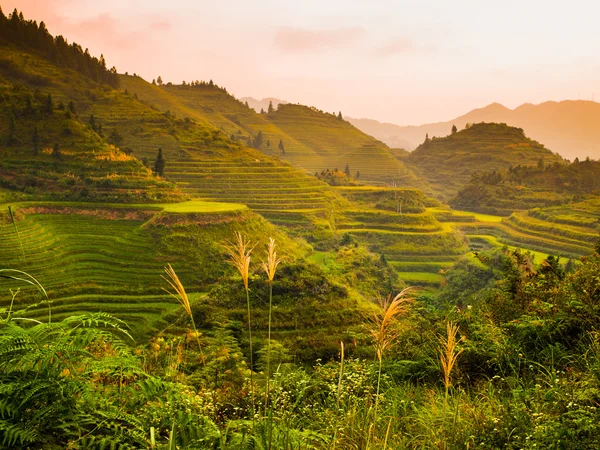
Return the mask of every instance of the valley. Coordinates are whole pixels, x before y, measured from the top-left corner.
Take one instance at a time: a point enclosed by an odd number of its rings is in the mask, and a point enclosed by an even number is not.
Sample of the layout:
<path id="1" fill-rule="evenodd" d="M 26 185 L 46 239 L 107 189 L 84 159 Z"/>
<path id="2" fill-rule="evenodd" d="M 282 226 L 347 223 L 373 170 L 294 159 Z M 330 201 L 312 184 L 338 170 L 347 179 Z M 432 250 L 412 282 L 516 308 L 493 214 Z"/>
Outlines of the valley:
<path id="1" fill-rule="evenodd" d="M 518 113 L 496 104 L 456 120 L 461 129 L 444 123 L 398 130 L 392 125 L 352 119 L 311 106 L 267 99 L 237 98 L 211 79 L 174 83 L 108 68 L 106 61 L 16 11 L 6 15 L 0 11 L 0 447 L 16 449 L 328 449 L 599 448 L 600 425 L 600 160 L 565 158 L 588 148 L 571 139 L 566 153 L 560 137 L 537 141 L 547 127 L 508 119 Z M 284 28 L 277 35 L 295 38 L 303 32 Z M 596 113 L 589 112 L 581 128 L 586 130 Z M 333 34 L 324 33 L 330 46 L 339 46 Z M 581 132 L 588 144 L 594 134 Z"/>

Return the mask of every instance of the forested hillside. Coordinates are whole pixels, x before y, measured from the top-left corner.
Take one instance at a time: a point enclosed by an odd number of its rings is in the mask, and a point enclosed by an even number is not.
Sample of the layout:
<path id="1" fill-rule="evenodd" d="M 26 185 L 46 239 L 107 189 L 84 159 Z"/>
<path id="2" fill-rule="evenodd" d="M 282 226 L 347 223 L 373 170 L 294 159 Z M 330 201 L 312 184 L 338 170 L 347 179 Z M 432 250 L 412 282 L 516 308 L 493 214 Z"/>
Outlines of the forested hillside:
<path id="1" fill-rule="evenodd" d="M 403 159 L 406 164 L 422 177 L 428 181 L 437 195 L 446 200 L 450 199 L 455 193 L 468 183 L 473 173 L 515 166 L 519 164 L 523 166 L 536 166 L 540 161 L 544 164 L 562 163 L 563 159 L 539 143 L 527 138 L 523 130 L 502 124 L 488 123 L 477 123 L 462 131 L 457 131 L 444 138 L 427 138 L 420 146 Z"/>

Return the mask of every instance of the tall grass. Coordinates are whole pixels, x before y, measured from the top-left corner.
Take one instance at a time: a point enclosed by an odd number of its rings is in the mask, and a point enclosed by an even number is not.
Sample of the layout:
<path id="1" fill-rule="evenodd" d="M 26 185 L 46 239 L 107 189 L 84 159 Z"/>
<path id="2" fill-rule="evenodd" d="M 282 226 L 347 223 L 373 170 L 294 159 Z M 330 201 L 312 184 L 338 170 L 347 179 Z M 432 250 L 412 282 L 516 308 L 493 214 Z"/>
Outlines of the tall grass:
<path id="1" fill-rule="evenodd" d="M 381 381 L 383 359 L 385 351 L 391 347 L 399 336 L 401 331 L 397 324 L 398 319 L 407 312 L 410 305 L 414 299 L 406 296 L 411 287 L 404 289 L 393 298 L 391 294 L 386 298 L 379 298 L 380 311 L 373 316 L 373 325 L 370 331 L 373 338 L 377 357 L 379 363 L 377 385 L 374 412 L 374 417 L 369 434 L 369 442 L 377 422 Z"/>
<path id="2" fill-rule="evenodd" d="M 271 345 L 271 336 L 272 314 L 273 281 L 278 266 L 282 260 L 278 258 L 275 248 L 276 244 L 274 238 L 269 238 L 267 260 L 263 262 L 262 267 L 267 276 L 269 287 L 269 302 L 268 325 L 267 356 L 266 376 L 267 380 L 265 398 L 265 412 L 268 406 L 270 373 Z"/>
<path id="3" fill-rule="evenodd" d="M 200 358 L 203 364 L 205 359 L 202 347 L 199 338 L 200 334 L 196 327 L 189 299 L 184 287 L 175 271 L 169 263 L 164 269 L 167 276 L 161 275 L 162 278 L 168 282 L 173 291 L 163 288 L 168 293 L 180 303 L 189 317 L 191 321 L 200 354 Z"/>
<path id="4" fill-rule="evenodd" d="M 25 261 L 25 254 L 23 244 L 20 235 L 12 209 L 10 205 L 8 207 L 8 212 L 13 226 L 19 242 L 22 255 L 23 261 Z"/>
<path id="5" fill-rule="evenodd" d="M 249 271 L 252 252 L 256 246 L 251 246 L 250 242 L 239 232 L 235 232 L 234 237 L 234 241 L 227 241 L 224 246 L 228 252 L 230 257 L 230 262 L 238 271 L 241 275 L 246 295 L 249 339 L 250 380 L 250 391 L 252 407 L 252 421 L 254 422 L 256 412 L 255 407 L 253 373 L 253 352 L 252 339 L 251 314 L 248 279 L 249 281 Z"/>
<path id="6" fill-rule="evenodd" d="M 267 260 L 262 265 L 263 269 L 266 273 L 269 286 L 269 302 L 268 325 L 267 354 L 266 377 L 265 402 L 265 416 L 269 415 L 268 422 L 268 449 L 271 449 L 272 438 L 271 413 L 268 413 L 269 409 L 270 377 L 271 345 L 272 306 L 273 290 L 273 281 L 277 268 L 281 261 L 277 256 L 275 248 L 276 244 L 272 236 L 269 240 L 267 255 Z"/>
<path id="7" fill-rule="evenodd" d="M 12 269 L 0 269 L 0 278 L 4 278 L 22 282 L 34 286 L 43 297 L 48 300 L 48 295 L 45 289 L 38 280 L 28 273 L 20 270 Z M 19 289 L 14 293 L 11 289 L 12 297 L 7 317 L 7 321 L 10 320 L 15 299 L 19 292 Z M 51 323 L 51 303 L 48 301 L 48 323 Z M 20 318 L 22 320 L 26 319 Z"/>
<path id="8" fill-rule="evenodd" d="M 438 350 L 443 371 L 443 379 L 445 388 L 444 407 L 443 413 L 444 415 L 444 424 L 446 420 L 447 404 L 448 402 L 449 390 L 452 385 L 452 371 L 456 364 L 459 356 L 463 352 L 463 348 L 458 348 L 459 343 L 463 341 L 464 337 L 457 338 L 459 326 L 449 321 L 446 324 L 446 336 L 439 336 L 438 339 L 440 346 Z"/>

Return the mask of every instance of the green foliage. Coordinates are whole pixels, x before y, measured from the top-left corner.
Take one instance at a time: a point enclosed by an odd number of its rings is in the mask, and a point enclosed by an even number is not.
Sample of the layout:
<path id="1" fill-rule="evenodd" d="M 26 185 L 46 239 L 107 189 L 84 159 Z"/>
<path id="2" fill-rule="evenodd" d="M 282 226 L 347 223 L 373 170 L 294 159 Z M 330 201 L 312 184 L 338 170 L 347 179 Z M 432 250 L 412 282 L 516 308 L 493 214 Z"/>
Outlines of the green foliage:
<path id="1" fill-rule="evenodd" d="M 504 169 L 473 174 L 468 184 L 463 187 L 451 201 L 451 205 L 456 208 L 507 215 L 518 209 L 529 209 L 539 207 L 548 207 L 568 203 L 587 194 L 597 193 L 599 189 L 600 161 L 590 161 L 567 163 L 555 163 L 551 165 L 525 166 L 521 164 Z"/>
<path id="2" fill-rule="evenodd" d="M 474 172 L 488 172 L 519 165 L 536 167 L 540 159 L 549 164 L 564 164 L 563 159 L 537 142 L 526 137 L 523 130 L 502 124 L 488 123 L 480 123 L 443 138 L 426 138 L 425 142 L 403 160 L 424 179 L 428 181 L 438 197 L 448 200 L 469 183 Z"/>

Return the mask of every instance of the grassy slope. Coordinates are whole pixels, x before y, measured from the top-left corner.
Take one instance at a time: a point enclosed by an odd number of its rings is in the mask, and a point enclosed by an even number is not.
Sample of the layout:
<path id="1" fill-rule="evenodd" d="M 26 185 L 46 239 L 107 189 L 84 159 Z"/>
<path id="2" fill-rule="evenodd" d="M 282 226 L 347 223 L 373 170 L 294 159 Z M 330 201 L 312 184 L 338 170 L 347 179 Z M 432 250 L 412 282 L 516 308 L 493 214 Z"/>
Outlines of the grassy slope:
<path id="1" fill-rule="evenodd" d="M 313 108 L 297 105 L 286 104 L 281 106 L 275 111 L 266 115 L 267 119 L 283 130 L 314 150 L 312 155 L 299 154 L 290 156 L 293 162 L 312 171 L 321 170 L 327 168 L 337 168 L 343 170 L 347 163 L 353 176 L 358 170 L 362 180 L 391 183 L 395 181 L 402 186 L 418 186 L 422 185 L 412 172 L 405 167 L 401 162 L 394 158 L 385 144 L 365 134 L 346 121 L 338 119 L 335 115 L 324 113 Z"/>
<path id="2" fill-rule="evenodd" d="M 369 181 L 395 181 L 403 185 L 419 185 L 413 174 L 391 156 L 390 150 L 382 143 L 363 133 L 347 122 L 312 108 L 296 105 L 280 105 L 279 109 L 269 114 L 258 114 L 230 95 L 222 88 L 207 85 L 193 86 L 176 85 L 159 87 L 149 84 L 138 77 L 122 76 L 122 85 L 131 93 L 163 110 L 169 109 L 179 115 L 209 122 L 236 140 L 245 143 L 261 132 L 263 137 L 263 144 L 259 150 L 270 156 L 277 156 L 311 172 L 328 168 L 343 168 L 349 164 L 353 174 L 358 170 L 361 174 L 361 179 Z M 283 143 L 286 152 L 281 151 L 278 147 L 280 139 Z"/>
<path id="3" fill-rule="evenodd" d="M 31 89 L 3 76 L 0 70 L 0 146 L 3 156 L 0 166 L 0 183 L 5 187 L 26 192 L 39 197 L 64 198 L 68 197 L 99 201 L 166 201 L 181 200 L 183 196 L 174 185 L 158 179 L 136 159 L 128 156 L 117 148 L 108 144 L 106 140 L 82 121 L 80 116 L 67 110 L 57 108 L 62 101 L 55 98 L 52 112 L 47 109 L 47 93 Z M 37 149 L 33 141 L 36 128 L 38 133 Z M 58 154 L 54 154 L 54 146 L 58 146 Z M 8 51 L 8 55 L 16 56 Z"/>
<path id="4" fill-rule="evenodd" d="M 562 158 L 558 155 L 553 153 L 542 145 L 526 137 L 522 130 L 501 124 L 491 124 L 481 123 L 473 125 L 469 128 L 443 138 L 437 138 L 421 145 L 410 154 L 404 161 L 431 184 L 438 196 L 446 200 L 453 197 L 460 189 L 468 183 L 472 174 L 479 171 L 487 171 L 519 165 L 536 165 L 541 158 L 547 164 L 557 162 L 562 163 Z"/>
<path id="5" fill-rule="evenodd" d="M 281 250 L 295 258 L 304 254 L 306 250 L 277 230 L 265 220 L 246 209 L 229 204 L 210 204 L 202 202 L 189 202 L 171 205 L 133 205 L 89 204 L 70 202 L 20 202 L 12 205 L 16 218 L 16 230 L 9 218 L 6 205 L 0 205 L 0 246 L 3 250 L 3 267 L 17 267 L 32 274 L 45 286 L 52 301 L 53 316 L 57 317 L 77 311 L 106 311 L 128 320 L 138 335 L 160 324 L 162 315 L 177 308 L 177 303 L 162 290 L 167 285 L 161 278 L 162 269 L 168 262 L 173 264 L 190 293 L 206 292 L 222 276 L 232 272 L 225 262 L 224 251 L 219 245 L 232 237 L 234 231 L 241 231 L 264 244 L 269 236 L 275 237 Z M 36 308 L 29 316 L 42 319 L 47 313 L 47 308 Z M 1 290 L 0 299 L 4 305 L 9 300 L 7 290 Z M 31 302 L 28 291 L 20 301 Z"/>

